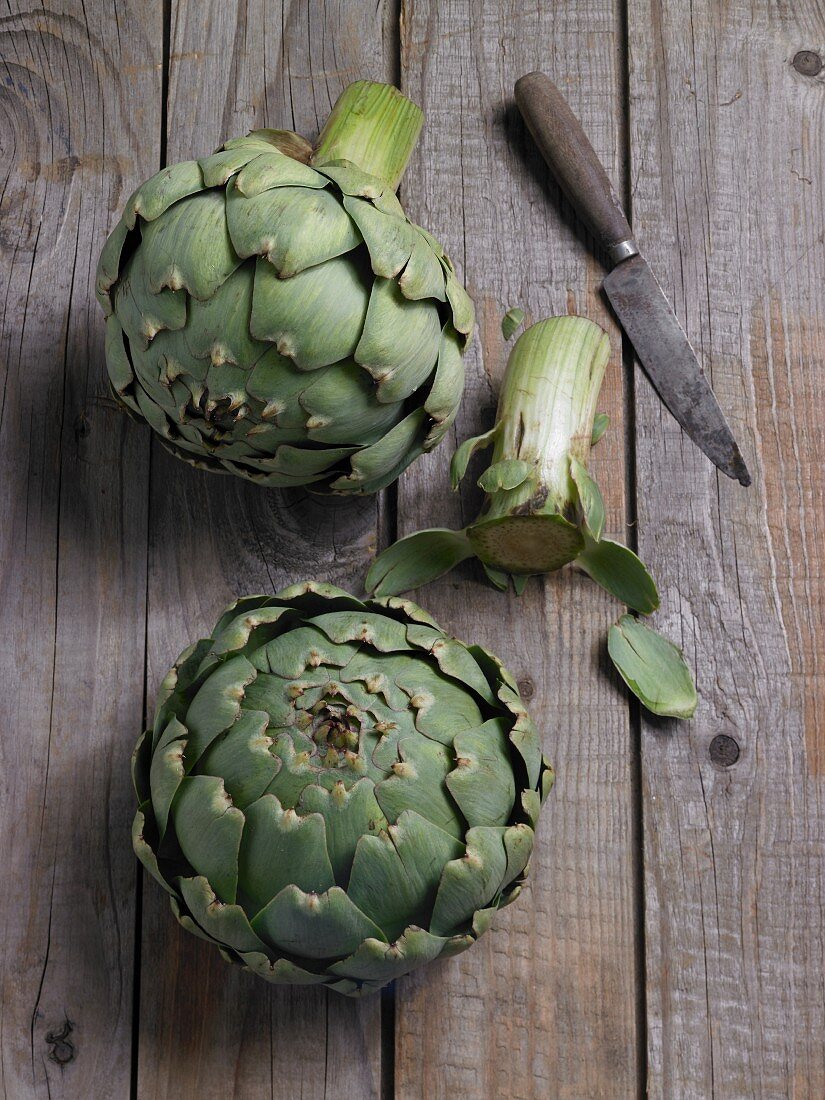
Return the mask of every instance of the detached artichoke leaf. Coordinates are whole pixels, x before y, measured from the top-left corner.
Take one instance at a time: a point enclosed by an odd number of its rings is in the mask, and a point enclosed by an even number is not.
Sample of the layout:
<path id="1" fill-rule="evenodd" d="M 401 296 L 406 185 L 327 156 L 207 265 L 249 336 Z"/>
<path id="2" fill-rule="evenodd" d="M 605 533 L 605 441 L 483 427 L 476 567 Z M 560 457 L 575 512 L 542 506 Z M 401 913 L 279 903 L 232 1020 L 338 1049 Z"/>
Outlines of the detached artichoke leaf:
<path id="1" fill-rule="evenodd" d="M 589 541 L 576 560 L 577 564 L 597 583 L 613 596 L 634 610 L 643 614 L 650 614 L 659 607 L 659 596 L 654 580 L 642 562 L 627 546 L 602 538 L 598 543 Z"/>
<path id="2" fill-rule="evenodd" d="M 658 715 L 677 718 L 691 718 L 696 710 L 698 699 L 691 673 L 679 648 L 631 615 L 625 615 L 609 629 L 608 650 L 612 661 L 630 690 L 638 697 L 647 709 Z"/>
<path id="3" fill-rule="evenodd" d="M 427 583 L 449 571 L 462 561 L 474 555 L 464 532 L 445 529 L 431 529 L 417 532 L 398 541 L 377 556 L 366 576 L 365 585 L 367 591 L 380 597 L 396 595 Z"/>

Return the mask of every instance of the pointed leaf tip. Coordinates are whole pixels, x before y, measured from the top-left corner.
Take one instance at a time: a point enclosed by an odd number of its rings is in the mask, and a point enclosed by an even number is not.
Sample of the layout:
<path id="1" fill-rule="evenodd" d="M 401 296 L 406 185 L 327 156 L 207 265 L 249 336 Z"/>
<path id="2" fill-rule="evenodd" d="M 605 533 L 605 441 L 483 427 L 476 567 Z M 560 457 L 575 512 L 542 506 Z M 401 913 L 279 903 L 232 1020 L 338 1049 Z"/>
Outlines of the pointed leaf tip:
<path id="1" fill-rule="evenodd" d="M 643 614 L 650 614 L 659 607 L 659 595 L 654 580 L 640 559 L 628 547 L 603 537 L 598 543 L 588 538 L 586 547 L 576 559 L 576 563 L 597 583 L 612 595 L 632 609 Z"/>
<path id="2" fill-rule="evenodd" d="M 625 615 L 608 630 L 608 651 L 614 665 L 629 688 L 651 712 L 662 716 L 686 719 L 693 717 L 699 700 L 692 676 L 681 650 L 669 641 L 631 615 Z"/>

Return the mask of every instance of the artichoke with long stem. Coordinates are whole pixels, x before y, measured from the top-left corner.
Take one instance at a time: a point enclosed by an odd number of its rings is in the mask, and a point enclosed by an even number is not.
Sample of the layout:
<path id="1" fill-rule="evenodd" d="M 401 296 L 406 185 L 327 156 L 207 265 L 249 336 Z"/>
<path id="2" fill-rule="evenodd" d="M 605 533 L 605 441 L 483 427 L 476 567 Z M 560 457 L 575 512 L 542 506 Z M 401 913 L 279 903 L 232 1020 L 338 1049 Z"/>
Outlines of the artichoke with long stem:
<path id="1" fill-rule="evenodd" d="M 609 337 L 599 326 L 584 318 L 564 316 L 541 321 L 523 332 L 512 350 L 501 390 L 495 424 L 489 431 L 460 444 L 450 465 L 453 489 L 459 484 L 475 451 L 492 446 L 492 461 L 477 482 L 486 494 L 479 518 L 462 530 L 428 529 L 401 539 L 378 556 L 367 574 L 366 589 L 379 596 L 395 595 L 429 582 L 468 558 L 477 557 L 494 587 L 506 590 L 511 580 L 520 595 L 529 576 L 554 571 L 574 561 L 600 585 L 636 612 L 650 615 L 660 604 L 656 585 L 641 560 L 627 547 L 604 537 L 605 509 L 600 489 L 586 468 L 591 447 L 606 428 L 606 418 L 596 415 L 596 405 L 610 352 Z M 681 717 L 691 716 L 696 706 L 695 688 L 679 651 L 648 628 L 626 616 L 610 631 L 609 652 L 628 686 L 653 712 Z"/>
<path id="2" fill-rule="evenodd" d="M 462 352 L 474 324 L 473 307 L 444 251 L 432 236 L 408 220 L 395 193 L 424 121 L 419 108 L 391 86 L 362 81 L 349 86 L 339 98 L 314 147 L 292 131 L 265 129 L 229 141 L 215 154 L 165 168 L 135 191 L 105 246 L 98 267 L 97 294 L 107 318 L 106 358 L 113 393 L 131 414 L 150 423 L 171 453 L 200 468 L 242 476 L 267 487 L 311 485 L 316 492 L 369 493 L 388 485 L 420 454 L 436 446 L 454 419 L 463 388 Z"/>

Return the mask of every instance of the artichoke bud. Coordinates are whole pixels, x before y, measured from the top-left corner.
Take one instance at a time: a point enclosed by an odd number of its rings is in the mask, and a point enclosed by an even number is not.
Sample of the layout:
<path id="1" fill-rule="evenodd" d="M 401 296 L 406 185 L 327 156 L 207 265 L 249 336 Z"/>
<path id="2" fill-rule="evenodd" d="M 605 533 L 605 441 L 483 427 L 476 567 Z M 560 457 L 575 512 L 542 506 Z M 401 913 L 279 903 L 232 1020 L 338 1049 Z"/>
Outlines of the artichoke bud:
<path id="1" fill-rule="evenodd" d="M 439 243 L 407 218 L 395 193 L 420 133 L 423 117 L 419 108 L 391 86 L 361 80 L 344 89 L 314 146 L 289 131 L 263 129 L 228 141 L 214 154 L 164 168 L 132 194 L 99 259 L 96 293 L 107 318 L 106 359 L 113 394 L 135 417 L 149 422 L 172 453 L 191 464 L 274 487 L 311 485 L 318 492 L 371 493 L 391 483 L 417 456 L 435 447 L 456 415 L 464 383 L 462 355 L 475 324 L 472 304 Z M 228 370 L 233 390 L 224 392 Z"/>
<path id="2" fill-rule="evenodd" d="M 525 717 L 515 715 L 510 675 L 483 649 L 449 640 L 450 661 L 432 656 L 433 634 L 446 645 L 446 635 L 411 602 L 355 599 L 339 589 L 318 584 L 245 599 L 222 615 L 212 635 L 182 656 L 159 696 L 154 727 L 140 739 L 133 758 L 138 807 L 133 834 L 134 849 L 146 868 L 172 896 L 172 910 L 184 926 L 216 944 L 224 957 L 274 983 L 317 984 L 354 997 L 371 992 L 432 959 L 466 949 L 489 925 L 492 912 L 514 899 L 524 878 L 538 810 L 550 783 L 536 731 Z M 299 680 L 308 664 L 306 631 L 323 632 L 328 642 L 312 687 Z M 369 692 L 370 668 L 386 661 L 391 700 Z M 427 731 L 417 728 L 416 695 L 429 702 Z M 373 641 L 364 641 L 357 615 L 368 611 Z M 293 705 L 306 687 L 314 705 L 307 710 Z M 399 681 L 420 685 L 412 699 L 400 688 Z M 380 724 L 399 731 L 376 742 Z M 325 677 L 333 679 L 340 692 L 331 698 Z M 390 704 L 395 721 L 385 719 Z"/>

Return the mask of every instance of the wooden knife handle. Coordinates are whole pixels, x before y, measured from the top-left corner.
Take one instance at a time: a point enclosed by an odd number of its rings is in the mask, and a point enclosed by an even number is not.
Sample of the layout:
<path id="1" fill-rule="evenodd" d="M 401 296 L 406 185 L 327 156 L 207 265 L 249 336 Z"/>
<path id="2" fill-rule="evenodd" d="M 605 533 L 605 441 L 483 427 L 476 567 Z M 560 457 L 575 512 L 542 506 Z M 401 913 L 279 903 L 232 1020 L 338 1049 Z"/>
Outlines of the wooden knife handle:
<path id="1" fill-rule="evenodd" d="M 533 72 L 520 78 L 515 85 L 515 98 L 527 126 L 547 163 L 561 187 L 607 252 L 613 265 L 638 252 L 630 226 L 604 169 L 576 116 L 559 90 L 549 77 L 540 72 Z"/>

